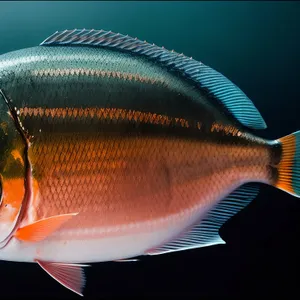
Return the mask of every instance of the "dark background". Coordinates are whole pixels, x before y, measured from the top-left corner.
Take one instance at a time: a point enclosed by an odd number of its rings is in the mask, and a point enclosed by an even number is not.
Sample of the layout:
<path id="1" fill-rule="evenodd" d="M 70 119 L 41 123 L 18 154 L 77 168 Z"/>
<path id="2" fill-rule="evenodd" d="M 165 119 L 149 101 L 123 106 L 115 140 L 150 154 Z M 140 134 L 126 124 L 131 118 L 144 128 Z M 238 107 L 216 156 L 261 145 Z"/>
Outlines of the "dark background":
<path id="1" fill-rule="evenodd" d="M 168 2 L 0 2 L 0 54 L 14 50 L 37 45 L 56 30 L 79 28 L 105 29 L 130 35 L 186 54 L 218 70 L 238 85 L 254 102 L 268 125 L 268 129 L 258 134 L 271 139 L 277 138 L 300 129 L 299 109 L 300 29 L 300 2 Z M 228 244 L 152 257 L 145 257 L 138 263 L 97 263 L 87 270 L 88 280 L 84 298 L 117 298 L 144 295 L 153 298 L 177 296 L 183 298 L 192 296 L 239 297 L 265 297 L 299 295 L 300 248 L 299 244 L 300 222 L 300 200 L 274 188 L 263 185 L 259 196 L 246 208 L 226 223 L 219 233 Z M 48 296 L 67 299 L 79 297 L 59 285 L 35 264 L 0 262 L 1 299 L 12 297 L 31 297 L 44 298 Z"/>

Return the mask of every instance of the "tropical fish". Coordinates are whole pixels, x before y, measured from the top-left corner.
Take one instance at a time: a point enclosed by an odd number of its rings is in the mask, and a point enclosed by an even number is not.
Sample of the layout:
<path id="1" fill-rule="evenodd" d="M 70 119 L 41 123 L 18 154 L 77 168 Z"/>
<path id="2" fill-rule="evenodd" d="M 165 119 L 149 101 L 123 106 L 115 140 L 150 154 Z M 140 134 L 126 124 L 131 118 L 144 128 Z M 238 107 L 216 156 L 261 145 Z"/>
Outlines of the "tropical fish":
<path id="1" fill-rule="evenodd" d="M 0 228 L 0 260 L 37 263 L 62 285 L 81 295 L 85 284 L 84 267 L 89 263 L 107 261 L 130 261 L 143 255 L 153 255 L 225 243 L 219 235 L 219 228 L 257 196 L 260 183 L 269 184 L 298 197 L 300 193 L 299 175 L 300 131 L 276 140 L 267 140 L 257 136 L 255 130 L 267 128 L 265 122 L 253 103 L 235 84 L 218 72 L 198 61 L 135 38 L 102 30 L 68 30 L 55 33 L 38 46 L 8 53 L 0 56 L 0 163 L 1 185 Z"/>

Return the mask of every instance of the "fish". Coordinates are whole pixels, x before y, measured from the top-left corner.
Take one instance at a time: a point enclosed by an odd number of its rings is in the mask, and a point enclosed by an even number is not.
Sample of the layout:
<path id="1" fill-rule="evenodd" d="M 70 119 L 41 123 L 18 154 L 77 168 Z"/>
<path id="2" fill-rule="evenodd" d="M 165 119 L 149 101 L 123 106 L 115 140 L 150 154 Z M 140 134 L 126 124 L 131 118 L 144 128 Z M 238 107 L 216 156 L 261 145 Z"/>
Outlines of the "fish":
<path id="1" fill-rule="evenodd" d="M 86 281 L 85 270 L 92 263 L 110 261 L 131 263 L 146 255 L 153 256 L 225 243 L 218 233 L 221 226 L 255 199 L 262 184 L 270 185 L 296 197 L 300 196 L 300 131 L 295 132 L 275 140 L 259 137 L 259 130 L 266 129 L 267 125 L 255 105 L 237 85 L 219 72 L 192 58 L 130 36 L 103 30 L 70 29 L 54 33 L 37 46 L 13 51 L 0 55 L 0 173 L 1 187 L 0 220 L 0 260 L 35 263 L 66 288 L 82 296 Z"/>

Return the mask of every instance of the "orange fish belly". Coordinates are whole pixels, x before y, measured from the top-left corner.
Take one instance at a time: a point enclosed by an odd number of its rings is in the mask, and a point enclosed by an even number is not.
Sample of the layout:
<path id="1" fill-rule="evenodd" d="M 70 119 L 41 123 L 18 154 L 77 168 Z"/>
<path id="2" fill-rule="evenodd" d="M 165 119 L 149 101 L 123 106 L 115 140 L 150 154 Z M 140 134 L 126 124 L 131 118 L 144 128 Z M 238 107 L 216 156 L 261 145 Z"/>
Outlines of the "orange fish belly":
<path id="1" fill-rule="evenodd" d="M 200 220 L 204 213 L 243 182 L 255 179 L 261 181 L 266 181 L 267 175 L 266 165 L 269 158 L 266 150 L 228 145 L 222 145 L 185 139 L 149 137 L 107 137 L 96 133 L 85 137 L 73 134 L 63 134 L 41 135 L 32 143 L 28 154 L 32 169 L 32 196 L 28 204 L 27 214 L 22 223 L 23 226 L 44 218 L 62 214 L 79 213 L 45 240 L 34 244 L 15 241 L 9 247 L 18 247 L 19 256 L 21 247 L 24 262 L 37 258 L 50 261 L 79 262 L 115 260 L 144 254 L 149 249 L 160 245 L 172 239 Z"/>

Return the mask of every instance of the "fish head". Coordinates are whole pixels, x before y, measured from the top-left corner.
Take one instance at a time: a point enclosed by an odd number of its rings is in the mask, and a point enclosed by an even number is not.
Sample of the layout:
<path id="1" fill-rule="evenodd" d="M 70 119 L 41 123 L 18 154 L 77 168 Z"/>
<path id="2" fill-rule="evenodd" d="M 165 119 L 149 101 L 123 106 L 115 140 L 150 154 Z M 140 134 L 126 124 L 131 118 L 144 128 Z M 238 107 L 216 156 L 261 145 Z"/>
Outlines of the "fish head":
<path id="1" fill-rule="evenodd" d="M 22 204 L 25 198 L 26 168 L 26 142 L 18 125 L 14 113 L 8 104 L 6 96 L 0 86 L 0 189 L 1 193 L 0 204 L 0 243 L 10 235 L 18 219 Z"/>

